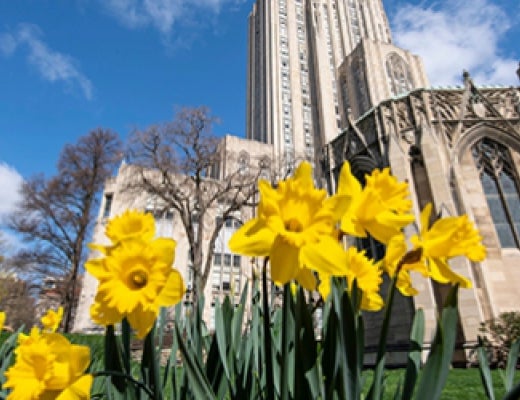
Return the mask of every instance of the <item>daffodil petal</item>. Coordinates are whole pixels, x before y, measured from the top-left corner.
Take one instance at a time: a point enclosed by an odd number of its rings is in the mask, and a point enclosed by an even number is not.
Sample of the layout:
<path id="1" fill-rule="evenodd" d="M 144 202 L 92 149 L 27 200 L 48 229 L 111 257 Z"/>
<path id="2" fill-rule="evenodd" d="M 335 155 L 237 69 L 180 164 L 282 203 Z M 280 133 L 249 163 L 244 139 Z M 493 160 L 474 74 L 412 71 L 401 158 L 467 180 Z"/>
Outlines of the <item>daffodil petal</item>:
<path id="1" fill-rule="evenodd" d="M 175 304 L 181 300 L 186 290 L 181 274 L 176 270 L 172 270 L 164 287 L 157 297 L 156 304 L 159 306 L 164 306 L 171 305 Z"/>
<path id="2" fill-rule="evenodd" d="M 361 309 L 369 311 L 378 311 L 383 307 L 384 303 L 382 298 L 378 292 L 374 292 L 362 291 Z"/>
<path id="3" fill-rule="evenodd" d="M 314 187 L 314 184 L 312 176 L 312 166 L 307 162 L 301 162 L 294 174 L 294 179 L 300 181 L 298 182 L 302 187 L 304 189 L 309 189 Z"/>
<path id="4" fill-rule="evenodd" d="M 348 195 L 352 197 L 357 196 L 361 193 L 361 186 L 359 182 L 352 174 L 350 168 L 350 164 L 347 162 L 345 162 L 342 167 L 339 178 L 338 185 L 337 193 L 343 195 Z"/>
<path id="5" fill-rule="evenodd" d="M 68 387 L 59 394 L 56 400 L 85 400 L 90 399 L 90 394 L 91 388 L 93 381 L 93 375 L 87 374 L 81 377 Z"/>
<path id="6" fill-rule="evenodd" d="M 427 231 L 429 227 L 430 221 L 430 217 L 432 209 L 432 203 L 428 203 L 422 210 L 420 215 L 421 233 L 423 233 Z"/>
<path id="7" fill-rule="evenodd" d="M 300 269 L 296 277 L 296 279 L 301 286 L 308 290 L 314 290 L 316 289 L 317 281 L 315 276 L 312 271 L 306 268 L 300 268 Z"/>
<path id="8" fill-rule="evenodd" d="M 331 197 L 324 200 L 324 206 L 332 211 L 332 215 L 334 220 L 340 220 L 342 216 L 346 213 L 350 205 L 351 201 L 351 197 L 347 195 L 335 195 Z"/>
<path id="9" fill-rule="evenodd" d="M 286 242 L 282 237 L 278 236 L 275 240 L 271 250 L 270 258 L 271 276 L 274 282 L 280 285 L 283 285 L 296 278 L 300 269 L 299 254 L 299 249 Z"/>
<path id="10" fill-rule="evenodd" d="M 471 288 L 472 284 L 470 280 L 454 272 L 449 266 L 445 260 L 440 259 L 430 258 L 429 261 L 429 270 L 431 278 L 441 283 L 453 283 L 451 284 L 459 283 L 462 288 Z"/>
<path id="11" fill-rule="evenodd" d="M 176 242 L 172 239 L 168 238 L 158 238 L 150 243 L 151 248 L 156 256 L 166 265 L 170 266 L 174 263 L 175 255 Z"/>
<path id="12" fill-rule="evenodd" d="M 320 274 L 320 282 L 318 286 L 318 290 L 320 294 L 323 299 L 327 299 L 330 293 L 331 283 L 331 276 L 326 274 Z"/>
<path id="13" fill-rule="evenodd" d="M 247 222 L 235 232 L 229 242 L 229 247 L 232 252 L 250 256 L 268 256 L 274 243 L 274 236 L 271 230 L 267 228 L 266 224 L 260 219 L 256 218 Z"/>
<path id="14" fill-rule="evenodd" d="M 102 295 L 98 293 L 96 296 L 95 302 L 91 305 L 90 312 L 91 317 L 93 321 L 99 324 L 107 326 L 108 325 L 113 325 L 121 321 L 123 317 L 116 309 L 108 306 L 105 301 L 102 300 Z"/>
<path id="15" fill-rule="evenodd" d="M 300 254 L 301 261 L 306 267 L 321 273 L 334 276 L 344 276 L 346 267 L 347 259 L 346 253 L 337 240 L 332 237 L 327 236 L 323 236 L 319 242 L 308 244 L 302 247 Z"/>
<path id="16" fill-rule="evenodd" d="M 142 339 L 149 333 L 152 328 L 154 324 L 156 319 L 157 313 L 156 311 L 147 311 L 143 310 L 142 306 L 138 306 L 132 313 L 127 316 L 129 322 L 132 327 L 137 330 L 136 335 L 138 339 Z"/>

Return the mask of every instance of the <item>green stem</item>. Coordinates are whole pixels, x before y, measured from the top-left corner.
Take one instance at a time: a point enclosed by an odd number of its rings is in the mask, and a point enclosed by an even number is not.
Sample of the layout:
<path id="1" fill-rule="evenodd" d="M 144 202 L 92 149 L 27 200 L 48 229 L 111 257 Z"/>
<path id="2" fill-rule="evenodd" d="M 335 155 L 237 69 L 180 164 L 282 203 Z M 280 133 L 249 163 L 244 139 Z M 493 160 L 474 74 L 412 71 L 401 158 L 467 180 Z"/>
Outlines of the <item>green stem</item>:
<path id="1" fill-rule="evenodd" d="M 290 285 L 290 283 L 286 283 L 284 286 L 282 313 L 282 330 L 281 359 L 280 363 L 281 373 L 280 384 L 281 396 L 281 400 L 288 400 L 290 396 L 289 389 L 289 379 L 294 379 L 294 371 L 289 372 L 290 359 L 289 361 L 290 354 L 289 345 L 290 340 L 289 333 L 292 332 L 291 328 L 294 330 L 289 321 L 290 316 L 291 300 L 292 295 Z"/>
<path id="2" fill-rule="evenodd" d="M 123 318 L 121 327 L 122 331 L 123 357 L 123 363 L 124 369 L 127 374 L 131 373 L 130 367 L 131 363 L 130 358 L 131 358 L 130 343 L 131 332 L 131 328 L 127 319 L 128 318 Z"/>
<path id="3" fill-rule="evenodd" d="M 274 400 L 273 366 L 272 361 L 272 341 L 270 325 L 270 312 L 268 300 L 267 281 L 267 265 L 269 258 L 265 257 L 262 272 L 263 312 L 264 342 L 264 347 L 266 366 L 267 400 Z"/>

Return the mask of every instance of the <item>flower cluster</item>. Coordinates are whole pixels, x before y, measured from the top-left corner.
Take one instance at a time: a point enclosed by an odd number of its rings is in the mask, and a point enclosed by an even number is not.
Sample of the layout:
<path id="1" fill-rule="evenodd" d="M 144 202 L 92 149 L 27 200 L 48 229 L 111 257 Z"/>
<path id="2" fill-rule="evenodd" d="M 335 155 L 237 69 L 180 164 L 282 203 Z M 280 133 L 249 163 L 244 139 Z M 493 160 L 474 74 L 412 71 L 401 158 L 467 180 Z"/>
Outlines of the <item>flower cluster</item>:
<path id="1" fill-rule="evenodd" d="M 34 326 L 28 335 L 20 333 L 18 337 L 18 345 L 15 351 L 16 359 L 15 364 L 5 372 L 6 381 L 3 386 L 12 389 L 6 400 L 46 399 L 53 400 L 80 400 L 89 399 L 93 376 L 85 373 L 90 363 L 90 350 L 88 346 L 77 345 L 71 344 L 63 335 L 54 332 L 61 322 L 62 308 L 56 312 L 51 310 L 41 319 L 45 329 L 41 331 Z"/>
<path id="2" fill-rule="evenodd" d="M 407 183 L 399 182 L 390 173 L 389 168 L 374 171 L 367 177 L 364 188 L 353 175 L 347 162 L 343 166 L 340 174 L 337 193 L 328 198 L 324 190 L 315 188 L 310 163 L 302 162 L 292 177 L 280 182 L 274 187 L 264 180 L 259 182 L 260 200 L 257 217 L 244 224 L 231 238 L 229 246 L 232 251 L 249 256 L 269 256 L 271 276 L 275 283 L 282 285 L 294 280 L 307 289 L 318 289 L 324 298 L 330 293 L 330 277 L 346 277 L 350 291 L 355 279 L 362 294 L 361 309 L 378 310 L 384 305 L 379 293 L 383 270 L 397 280 L 397 288 L 405 295 L 414 295 L 418 292 L 412 287 L 409 271 L 415 271 L 443 283 L 458 283 L 463 287 L 470 287 L 470 281 L 454 272 L 447 263 L 450 258 L 463 255 L 474 261 L 481 261 L 485 256 L 485 250 L 481 242 L 481 237 L 467 216 L 444 218 L 429 224 L 431 205 L 425 208 L 421 217 L 421 232 L 410 239 L 412 246 L 409 250 L 402 228 L 414 221 Z M 339 238 L 344 234 L 361 238 L 371 237 L 388 247 L 383 262 L 377 263 L 367 257 L 365 253 L 352 247 L 345 250 Z"/>
<path id="3" fill-rule="evenodd" d="M 106 326 L 121 322 L 124 317 L 136 331 L 139 338 L 143 338 L 152 328 L 157 317 L 160 307 L 173 305 L 180 301 L 185 292 L 185 286 L 181 275 L 173 266 L 176 244 L 174 240 L 165 238 L 155 238 L 155 223 L 152 215 L 135 211 L 128 211 L 112 220 L 106 226 L 106 235 L 112 242 L 111 246 L 93 245 L 91 247 L 101 252 L 105 257 L 89 260 L 85 266 L 86 270 L 100 281 L 94 303 L 91 308 L 91 318 L 98 323 Z"/>

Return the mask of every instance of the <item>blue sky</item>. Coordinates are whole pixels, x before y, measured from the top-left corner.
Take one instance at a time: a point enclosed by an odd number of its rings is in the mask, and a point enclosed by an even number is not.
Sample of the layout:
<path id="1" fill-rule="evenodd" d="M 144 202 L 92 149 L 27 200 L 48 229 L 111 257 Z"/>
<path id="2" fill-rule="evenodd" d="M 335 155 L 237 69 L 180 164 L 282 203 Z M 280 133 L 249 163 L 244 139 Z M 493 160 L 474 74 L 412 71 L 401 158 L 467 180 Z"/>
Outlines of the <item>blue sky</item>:
<path id="1" fill-rule="evenodd" d="M 15 189 L 22 179 L 38 173 L 52 174 L 61 148 L 96 127 L 110 128 L 125 138 L 131 130 L 171 119 L 175 106 L 207 105 L 222 122 L 214 131 L 220 134 L 229 132 L 243 137 L 245 122 L 247 16 L 253 4 L 251 0 L 0 0 L 0 186 L 0 220 L 16 200 Z M 385 0 L 384 4 L 389 15 L 395 42 L 422 56 L 433 85 L 459 84 L 462 69 L 468 69 L 477 83 L 519 84 L 515 72 L 520 56 L 520 4 L 517 0 L 473 0 L 401 1 Z"/>

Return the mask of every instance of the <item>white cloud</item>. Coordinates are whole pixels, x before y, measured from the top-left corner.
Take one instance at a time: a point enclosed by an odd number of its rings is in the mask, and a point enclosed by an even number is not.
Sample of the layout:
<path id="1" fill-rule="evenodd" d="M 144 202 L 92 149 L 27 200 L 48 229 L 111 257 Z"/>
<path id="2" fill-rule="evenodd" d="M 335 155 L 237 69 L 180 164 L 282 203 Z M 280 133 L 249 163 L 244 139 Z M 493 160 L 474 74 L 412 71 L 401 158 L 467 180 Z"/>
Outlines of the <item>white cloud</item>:
<path id="1" fill-rule="evenodd" d="M 28 52 L 27 59 L 30 64 L 35 68 L 44 79 L 53 82 L 60 81 L 72 86 L 78 85 L 86 98 L 90 100 L 93 96 L 93 89 L 91 81 L 78 69 L 77 63 L 72 57 L 49 48 L 46 43 L 39 38 L 42 36 L 40 29 L 34 25 L 26 24 L 21 24 L 16 32 L 0 34 L 0 52 L 6 56 L 11 55 L 17 48 L 22 47 L 26 48 Z"/>
<path id="2" fill-rule="evenodd" d="M 12 167 L 4 163 L 0 163 L 0 225 L 5 219 L 5 218 L 10 212 L 14 210 L 15 206 L 20 199 L 19 190 L 23 181 L 22 176 Z"/>
<path id="3" fill-rule="evenodd" d="M 101 2 L 105 8 L 124 25 L 130 28 L 137 28 L 147 26 L 151 26 L 158 30 L 167 39 L 172 32 L 174 24 L 181 20 L 189 19 L 196 12 L 206 12 L 218 14 L 223 6 L 229 4 L 234 5 L 239 4 L 244 2 L 244 0 L 105 0 Z"/>
<path id="4" fill-rule="evenodd" d="M 9 56 L 13 53 L 16 48 L 17 44 L 17 42 L 13 35 L 9 33 L 4 33 L 0 34 L 0 53 L 4 55 L 5 56 Z"/>
<path id="5" fill-rule="evenodd" d="M 450 85 L 461 84 L 463 70 L 467 70 L 477 84 L 517 84 L 516 73 L 517 61 L 502 53 L 499 48 L 499 43 L 510 27 L 511 22 L 506 12 L 489 0 L 475 0 L 469 3 L 465 0 L 443 0 L 428 8 L 422 3 L 418 5 L 407 5 L 400 8 L 392 18 L 392 22 L 395 40 L 398 45 L 422 57 L 432 85 Z"/>

